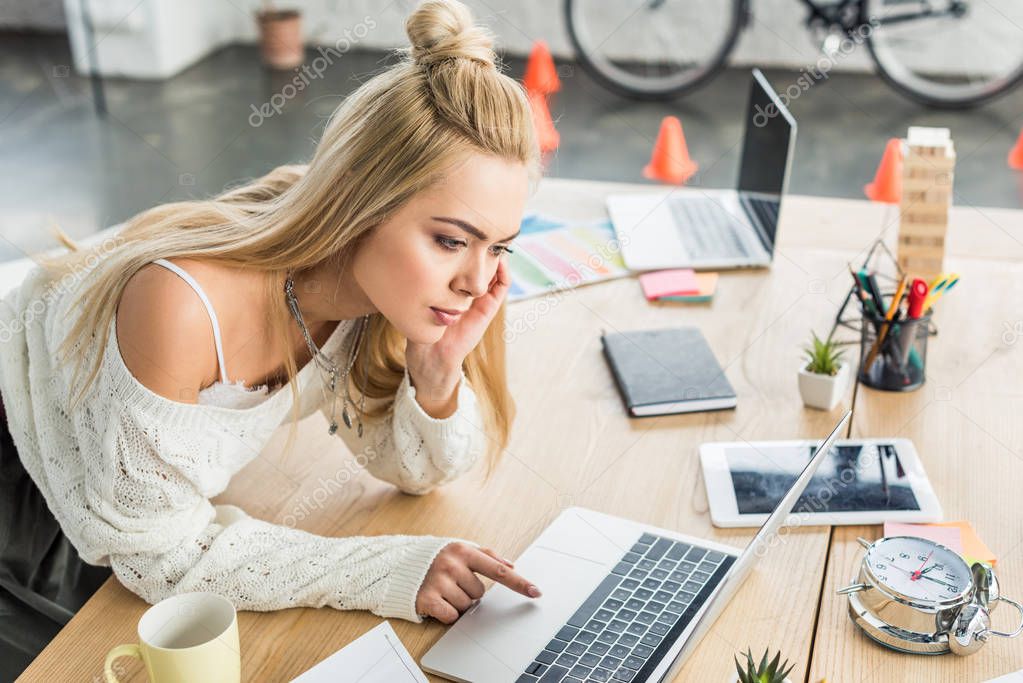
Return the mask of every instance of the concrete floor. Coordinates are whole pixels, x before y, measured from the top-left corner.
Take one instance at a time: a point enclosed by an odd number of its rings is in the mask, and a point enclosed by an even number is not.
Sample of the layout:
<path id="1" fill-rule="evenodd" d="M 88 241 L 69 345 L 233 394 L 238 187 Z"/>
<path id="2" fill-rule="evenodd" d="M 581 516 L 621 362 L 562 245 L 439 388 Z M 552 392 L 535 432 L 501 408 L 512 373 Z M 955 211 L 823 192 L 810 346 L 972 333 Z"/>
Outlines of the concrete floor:
<path id="1" fill-rule="evenodd" d="M 389 56 L 376 52 L 350 52 L 285 105 L 281 113 L 259 122 L 252 112 L 281 90 L 294 74 L 272 74 L 261 68 L 254 46 L 228 46 L 165 83 L 113 80 L 103 83 L 110 114 L 103 118 L 96 116 L 90 80 L 74 76 L 67 42 L 65 36 L 0 33 L 0 178 L 0 262 L 53 246 L 46 227 L 56 222 L 74 237 L 82 237 L 161 202 L 203 197 L 279 165 L 308 159 L 327 117 L 341 99 L 366 77 L 387 64 Z M 800 126 L 790 191 L 806 194 L 862 198 L 862 185 L 871 179 L 888 137 L 903 136 L 908 125 L 950 126 L 958 150 L 955 203 L 1018 208 L 1023 204 L 1023 174 L 1009 170 L 1005 158 L 1023 123 L 1023 87 L 985 108 L 966 112 L 929 111 L 898 96 L 871 74 L 833 74 L 790 104 Z M 725 187 L 734 184 L 748 76 L 745 69 L 730 69 L 689 98 L 671 103 L 634 103 L 606 93 L 573 63 L 559 64 L 564 89 L 551 102 L 562 145 L 548 164 L 552 176 L 645 182 L 641 175 L 663 116 L 674 113 L 682 119 L 692 156 L 701 164 L 700 186 Z M 796 81 L 798 72 L 771 69 L 765 73 L 779 91 Z M 520 76 L 524 61 L 511 58 L 507 72 Z"/>

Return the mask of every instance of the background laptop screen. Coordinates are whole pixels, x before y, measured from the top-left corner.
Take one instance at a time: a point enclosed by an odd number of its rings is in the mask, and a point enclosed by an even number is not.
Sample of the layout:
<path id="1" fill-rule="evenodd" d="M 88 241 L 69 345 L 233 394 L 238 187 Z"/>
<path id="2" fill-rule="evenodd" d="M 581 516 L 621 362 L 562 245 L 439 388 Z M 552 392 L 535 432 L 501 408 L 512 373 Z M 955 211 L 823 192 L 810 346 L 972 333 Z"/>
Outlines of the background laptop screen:
<path id="1" fill-rule="evenodd" d="M 791 140 L 794 134 L 795 124 L 789 113 L 773 95 L 770 86 L 758 70 L 754 70 L 754 75 L 751 82 L 738 186 L 739 196 L 759 204 L 755 210 L 769 244 L 774 243 L 781 197 L 786 185 Z"/>

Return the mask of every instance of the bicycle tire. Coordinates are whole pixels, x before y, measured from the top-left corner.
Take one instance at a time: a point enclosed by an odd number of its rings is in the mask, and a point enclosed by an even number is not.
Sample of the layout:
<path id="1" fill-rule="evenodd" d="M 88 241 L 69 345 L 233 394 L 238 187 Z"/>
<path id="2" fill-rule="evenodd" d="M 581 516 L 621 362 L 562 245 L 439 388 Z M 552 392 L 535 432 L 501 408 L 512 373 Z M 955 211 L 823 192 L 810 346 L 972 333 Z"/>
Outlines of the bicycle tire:
<path id="1" fill-rule="evenodd" d="M 1000 83 L 986 91 L 974 95 L 961 97 L 949 96 L 942 97 L 913 86 L 899 77 L 897 67 L 887 63 L 871 32 L 866 41 L 868 51 L 879 75 L 886 84 L 900 94 L 911 100 L 929 107 L 948 110 L 969 109 L 989 102 L 1006 94 L 1023 82 L 1023 61 L 1019 64 L 1014 72 Z M 863 25 L 869 25 L 871 16 L 870 7 L 876 0 L 862 0 L 860 19 Z"/>
<path id="2" fill-rule="evenodd" d="M 749 0 L 731 0 L 734 11 L 723 42 L 706 65 L 699 70 L 695 77 L 670 88 L 659 88 L 653 85 L 643 88 L 638 88 L 622 80 L 600 66 L 598 59 L 591 55 L 581 40 L 575 23 L 573 10 L 578 0 L 564 0 L 564 15 L 570 41 L 574 49 L 578 62 L 589 75 L 602 86 L 619 96 L 646 101 L 661 101 L 677 98 L 692 92 L 712 79 L 721 69 L 738 40 L 738 36 L 747 23 L 749 14 Z"/>

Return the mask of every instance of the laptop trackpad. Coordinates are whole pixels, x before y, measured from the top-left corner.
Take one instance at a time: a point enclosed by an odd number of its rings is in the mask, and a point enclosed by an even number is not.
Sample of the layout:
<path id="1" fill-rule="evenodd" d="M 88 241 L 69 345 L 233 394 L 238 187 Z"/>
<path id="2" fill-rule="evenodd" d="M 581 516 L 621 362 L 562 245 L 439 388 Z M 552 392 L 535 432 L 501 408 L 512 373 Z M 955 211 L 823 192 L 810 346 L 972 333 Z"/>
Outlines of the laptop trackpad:
<path id="1" fill-rule="evenodd" d="M 563 513 L 516 562 L 515 572 L 537 583 L 544 595 L 535 600 L 518 594 L 499 584 L 493 584 L 476 608 L 463 615 L 420 661 L 424 668 L 459 680 L 474 681 L 514 681 L 604 578 L 624 551 L 622 544 L 615 544 L 591 526 Z"/>

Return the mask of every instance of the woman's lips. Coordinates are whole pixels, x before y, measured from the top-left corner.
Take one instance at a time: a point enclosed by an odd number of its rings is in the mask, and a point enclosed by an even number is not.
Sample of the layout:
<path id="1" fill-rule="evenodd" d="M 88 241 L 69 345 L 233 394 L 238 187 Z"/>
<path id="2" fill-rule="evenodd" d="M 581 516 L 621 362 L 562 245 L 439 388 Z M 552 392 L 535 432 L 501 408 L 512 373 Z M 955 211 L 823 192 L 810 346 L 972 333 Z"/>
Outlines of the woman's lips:
<path id="1" fill-rule="evenodd" d="M 431 307 L 432 310 L 438 323 L 447 326 L 451 325 L 458 321 L 463 311 L 452 309 L 444 309 L 435 307 Z"/>

